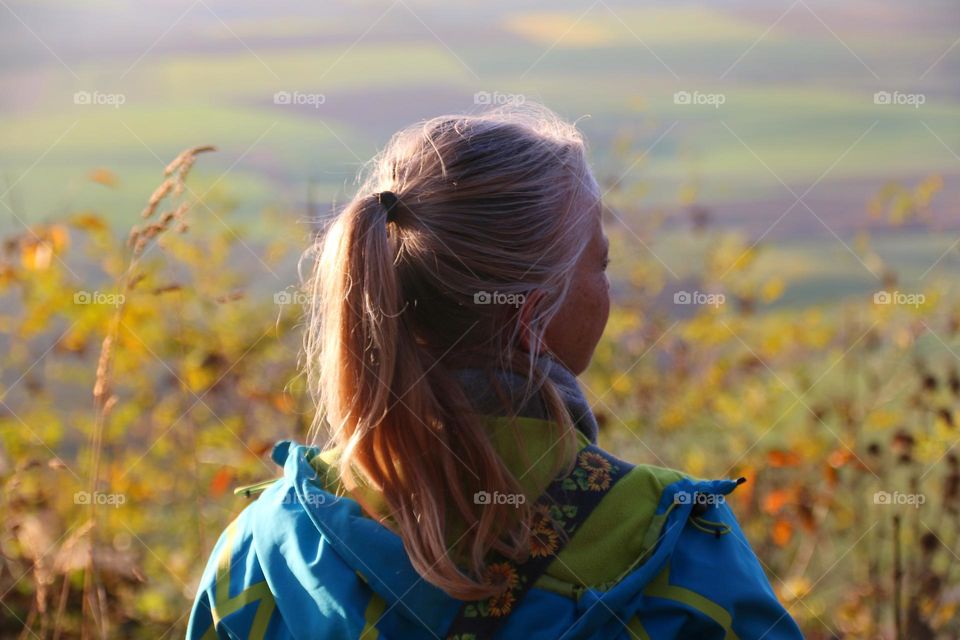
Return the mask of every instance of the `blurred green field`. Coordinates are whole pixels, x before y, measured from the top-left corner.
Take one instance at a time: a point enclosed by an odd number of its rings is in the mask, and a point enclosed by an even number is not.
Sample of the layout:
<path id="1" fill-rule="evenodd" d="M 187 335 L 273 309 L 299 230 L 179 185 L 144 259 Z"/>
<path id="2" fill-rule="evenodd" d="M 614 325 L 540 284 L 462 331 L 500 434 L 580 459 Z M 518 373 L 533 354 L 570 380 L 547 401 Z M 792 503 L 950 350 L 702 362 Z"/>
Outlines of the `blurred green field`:
<path id="1" fill-rule="evenodd" d="M 115 212 L 134 206 L 158 161 L 189 145 L 211 143 L 222 149 L 211 170 L 247 218 L 276 200 L 302 206 L 309 181 L 322 207 L 346 196 L 354 173 L 399 126 L 439 112 L 477 109 L 473 94 L 483 90 L 543 101 L 570 118 L 582 117 L 598 172 L 626 166 L 649 185 L 643 196 L 648 204 L 672 206 L 685 185 L 696 181 L 701 202 L 750 205 L 759 199 L 788 197 L 780 179 L 799 192 L 823 175 L 824 187 L 842 189 L 846 181 L 912 178 L 935 172 L 956 173 L 955 145 L 960 104 L 943 79 L 951 61 L 927 69 L 954 39 L 943 7 L 931 2 L 924 18 L 892 5 L 876 12 L 872 29 L 858 23 L 850 7 L 823 26 L 819 12 L 798 5 L 785 14 L 760 4 L 732 8 L 709 5 L 598 5 L 589 10 L 571 3 L 545 11 L 494 4 L 453 17 L 431 5 L 386 8 L 370 5 L 342 15 L 336 27 L 321 10 L 255 16 L 212 2 L 210 12 L 192 11 L 167 34 L 149 26 L 150 9 L 121 44 L 84 40 L 84 53 L 58 62 L 14 24 L 6 52 L 32 54 L 27 66 L 2 65 L 0 78 L 17 93 L 0 103 L 0 167 L 25 220 L 40 220 L 66 204 Z M 91 165 L 124 174 L 124 183 L 115 194 L 82 184 Z M 872 103 L 879 90 L 925 91 L 923 109 Z M 675 91 L 721 92 L 726 100 L 720 107 L 674 104 Z M 75 90 L 124 94 L 121 107 L 73 104 Z M 276 91 L 323 94 L 325 101 L 316 107 L 273 104 Z M 624 164 L 613 152 L 623 136 L 631 137 L 635 163 Z M 110 8 L 93 5 L 73 9 L 82 21 L 94 22 Z M 756 214 L 769 224 L 778 215 L 773 206 Z M 44 17 L 37 13 L 37 34 L 42 40 Z M 48 184 L 72 185 L 68 195 Z M 27 18 L 32 14 L 26 5 L 13 5 Z"/>

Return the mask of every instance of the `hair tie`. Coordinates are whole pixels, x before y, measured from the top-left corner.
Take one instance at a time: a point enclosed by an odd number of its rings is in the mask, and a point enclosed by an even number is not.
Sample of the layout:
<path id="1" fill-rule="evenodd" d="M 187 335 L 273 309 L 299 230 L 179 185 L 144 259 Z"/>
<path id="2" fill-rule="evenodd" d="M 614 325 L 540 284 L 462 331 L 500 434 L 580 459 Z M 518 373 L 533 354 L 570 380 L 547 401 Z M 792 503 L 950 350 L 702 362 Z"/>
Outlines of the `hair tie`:
<path id="1" fill-rule="evenodd" d="M 377 193 L 378 202 L 386 208 L 387 222 L 396 222 L 396 209 L 399 199 L 393 192 L 388 190 Z"/>

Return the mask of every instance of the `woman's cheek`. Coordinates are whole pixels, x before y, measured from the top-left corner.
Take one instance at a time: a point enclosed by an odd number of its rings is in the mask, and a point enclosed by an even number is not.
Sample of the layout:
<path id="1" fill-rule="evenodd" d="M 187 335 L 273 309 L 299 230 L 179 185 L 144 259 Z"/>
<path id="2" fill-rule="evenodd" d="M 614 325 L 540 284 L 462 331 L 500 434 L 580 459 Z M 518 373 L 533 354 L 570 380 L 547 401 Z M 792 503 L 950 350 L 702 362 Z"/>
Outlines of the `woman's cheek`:
<path id="1" fill-rule="evenodd" d="M 600 281 L 593 288 L 595 294 L 591 305 L 594 310 L 594 318 L 595 326 L 591 332 L 596 341 L 600 339 L 608 321 L 611 303 L 610 298 L 610 283 L 605 273 L 600 274 Z"/>

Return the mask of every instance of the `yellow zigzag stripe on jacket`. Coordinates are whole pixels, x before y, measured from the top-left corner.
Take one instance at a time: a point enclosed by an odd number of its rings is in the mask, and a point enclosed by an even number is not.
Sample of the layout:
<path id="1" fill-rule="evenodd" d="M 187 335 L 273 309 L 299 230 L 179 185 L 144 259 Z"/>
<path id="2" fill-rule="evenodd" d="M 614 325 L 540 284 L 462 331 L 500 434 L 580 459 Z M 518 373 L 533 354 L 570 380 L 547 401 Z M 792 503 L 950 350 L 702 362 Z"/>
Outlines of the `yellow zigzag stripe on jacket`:
<path id="1" fill-rule="evenodd" d="M 638 617 L 634 616 L 626 626 L 627 630 L 632 634 L 631 637 L 640 640 L 651 640 L 650 636 L 649 636 Z"/>
<path id="2" fill-rule="evenodd" d="M 365 625 L 359 637 L 359 640 L 378 640 L 380 636 L 378 631 L 375 626 L 382 618 L 388 610 L 386 606 L 386 601 L 378 594 L 374 592 L 366 609 L 365 614 Z"/>
<path id="3" fill-rule="evenodd" d="M 263 640 L 275 606 L 274 598 L 265 580 L 248 587 L 232 598 L 230 596 L 230 571 L 237 525 L 236 519 L 227 528 L 225 544 L 218 559 L 215 602 L 211 608 L 213 621 L 211 630 L 215 630 L 222 619 L 250 604 L 259 601 L 256 614 L 247 636 L 248 640 Z"/>
<path id="4" fill-rule="evenodd" d="M 691 590 L 678 586 L 669 583 L 670 568 L 668 564 L 648 585 L 642 593 L 649 596 L 679 601 L 703 613 L 711 618 L 725 630 L 725 640 L 740 640 L 732 628 L 732 617 L 729 612 L 717 603 Z"/>

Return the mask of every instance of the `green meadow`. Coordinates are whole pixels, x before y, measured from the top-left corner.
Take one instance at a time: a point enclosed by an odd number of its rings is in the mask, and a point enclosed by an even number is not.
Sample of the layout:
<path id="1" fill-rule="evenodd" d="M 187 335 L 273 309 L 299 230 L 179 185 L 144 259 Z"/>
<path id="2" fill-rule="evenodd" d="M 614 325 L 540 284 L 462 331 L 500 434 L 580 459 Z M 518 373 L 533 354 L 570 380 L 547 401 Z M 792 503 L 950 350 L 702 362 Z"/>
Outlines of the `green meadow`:
<path id="1" fill-rule="evenodd" d="M 0 150 L 8 203 L 17 202 L 21 219 L 37 222 L 71 207 L 99 209 L 111 219 L 134 211 L 156 168 L 188 145 L 214 144 L 221 150 L 210 169 L 197 176 L 197 192 L 214 183 L 236 202 L 240 215 L 255 220 L 257 211 L 273 203 L 302 210 L 308 183 L 322 208 L 349 196 L 353 174 L 398 127 L 441 112 L 478 109 L 473 96 L 480 91 L 542 101 L 571 118 L 580 118 L 599 172 L 643 183 L 645 204 L 670 207 L 694 183 L 700 202 L 750 204 L 759 199 L 789 197 L 781 180 L 799 193 L 823 176 L 823 188 L 842 188 L 846 180 L 916 179 L 926 173 L 956 173 L 956 128 L 960 107 L 943 80 L 951 59 L 923 73 L 952 42 L 948 24 L 920 23 L 905 9 L 887 9 L 906 21 L 888 32 L 865 29 L 845 13 L 826 26 L 800 4 L 783 17 L 761 4 L 734 9 L 687 4 L 569 6 L 543 10 L 498 5 L 466 7 L 456 18 L 434 6 L 381 8 L 371 5 L 337 19 L 317 9 L 304 15 L 231 16 L 232 9 L 212 3 L 210 13 L 197 7 L 167 32 L 134 22 L 144 36 L 118 55 L 107 42 L 89 42 L 78 56 L 61 55 L 62 65 L 30 34 L 15 28 L 0 75 L 17 97 L 0 105 Z M 873 104 L 874 91 L 926 92 L 922 107 Z M 120 106 L 73 104 L 77 90 L 124 95 Z M 324 96 L 322 105 L 275 105 L 274 94 L 282 91 Z M 721 105 L 675 104 L 675 92 L 724 95 Z M 86 183 L 89 171 L 102 166 L 118 176 L 114 190 Z M 107 4 L 73 10 L 91 20 L 110 10 Z M 36 14 L 36 33 L 42 40 L 46 15 Z M 27 67 L 16 65 L 18 54 L 30 53 Z M 773 221 L 778 211 L 758 212 Z M 615 154 L 626 139 L 627 154 Z"/>

